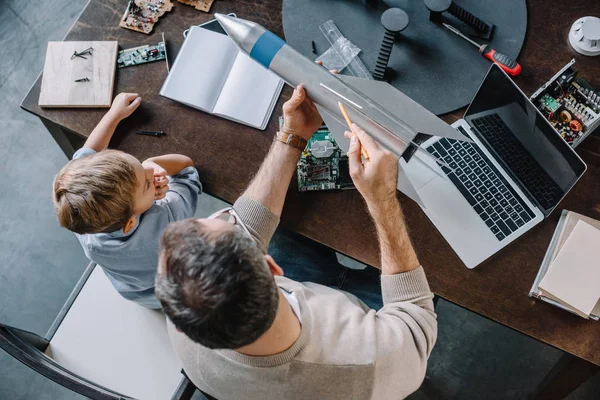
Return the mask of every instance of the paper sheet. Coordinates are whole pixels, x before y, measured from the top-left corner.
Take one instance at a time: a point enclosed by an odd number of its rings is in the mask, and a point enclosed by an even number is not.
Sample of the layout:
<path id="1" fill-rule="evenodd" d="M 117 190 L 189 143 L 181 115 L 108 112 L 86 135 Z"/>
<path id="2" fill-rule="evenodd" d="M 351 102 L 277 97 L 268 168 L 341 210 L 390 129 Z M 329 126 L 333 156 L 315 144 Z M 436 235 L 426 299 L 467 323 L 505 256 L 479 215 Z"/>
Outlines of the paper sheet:
<path id="1" fill-rule="evenodd" d="M 587 223 L 579 221 L 539 285 L 546 295 L 570 306 L 581 315 L 587 318 L 590 313 L 596 313 L 600 311 L 599 301 L 600 297 L 600 231 Z"/>

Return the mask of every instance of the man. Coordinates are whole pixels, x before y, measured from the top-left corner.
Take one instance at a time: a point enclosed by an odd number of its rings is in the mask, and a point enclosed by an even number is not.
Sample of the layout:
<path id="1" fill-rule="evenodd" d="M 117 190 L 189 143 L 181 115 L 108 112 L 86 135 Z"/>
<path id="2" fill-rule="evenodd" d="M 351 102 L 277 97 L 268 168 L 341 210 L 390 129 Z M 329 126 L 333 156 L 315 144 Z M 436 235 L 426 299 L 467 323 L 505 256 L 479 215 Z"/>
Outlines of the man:
<path id="1" fill-rule="evenodd" d="M 218 399 L 397 399 L 407 396 L 419 387 L 424 377 L 427 360 L 437 337 L 437 324 L 427 280 L 410 242 L 396 195 L 397 159 L 356 126 L 345 135 L 351 139 L 349 158 L 350 173 L 374 220 L 380 242 L 382 271 L 380 286 L 384 305 L 375 311 L 350 293 L 311 282 L 300 283 L 285 277 L 278 259 L 264 253 L 278 224 L 288 187 L 303 146 L 322 121 L 314 105 L 300 85 L 284 107 L 284 125 L 252 183 L 230 210 L 225 210 L 207 219 L 181 221 L 170 225 L 161 239 L 161 252 L 156 283 L 156 293 L 169 319 L 168 328 L 174 349 L 182 361 L 186 373 L 197 387 Z M 307 270 L 329 268 L 313 258 Z M 281 259 L 285 268 L 301 269 L 297 262 Z M 361 160 L 361 145 L 368 152 L 369 160 Z M 306 245 L 301 242 L 295 250 L 288 242 L 287 247 L 300 253 Z M 316 249 L 311 254 L 318 256 L 322 249 Z"/>

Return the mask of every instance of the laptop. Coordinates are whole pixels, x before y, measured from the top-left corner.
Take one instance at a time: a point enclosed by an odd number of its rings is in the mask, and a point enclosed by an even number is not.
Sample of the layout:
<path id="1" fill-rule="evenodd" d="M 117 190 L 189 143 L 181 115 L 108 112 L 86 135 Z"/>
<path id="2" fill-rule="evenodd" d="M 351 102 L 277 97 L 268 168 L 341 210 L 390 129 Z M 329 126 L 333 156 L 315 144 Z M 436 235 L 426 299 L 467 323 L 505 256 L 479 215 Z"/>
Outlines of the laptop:
<path id="1" fill-rule="evenodd" d="M 425 213 L 467 267 L 472 269 L 522 235 L 549 215 L 585 172 L 587 166 L 574 151 L 554 130 L 550 124 L 528 98 L 500 68 L 493 64 L 462 119 L 451 125 L 470 139 L 473 143 L 443 138 L 431 138 L 420 146 L 447 164 L 441 168 L 426 157 L 416 155 L 421 162 L 400 162 L 410 178 L 422 200 Z"/>

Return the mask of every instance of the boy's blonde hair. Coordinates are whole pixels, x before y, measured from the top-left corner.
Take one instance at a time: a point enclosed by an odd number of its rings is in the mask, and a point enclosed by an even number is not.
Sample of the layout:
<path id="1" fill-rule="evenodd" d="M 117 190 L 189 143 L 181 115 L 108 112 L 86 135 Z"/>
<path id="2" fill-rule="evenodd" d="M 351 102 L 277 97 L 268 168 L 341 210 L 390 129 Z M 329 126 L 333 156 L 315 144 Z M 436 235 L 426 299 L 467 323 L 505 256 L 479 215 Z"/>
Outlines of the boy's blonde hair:
<path id="1" fill-rule="evenodd" d="M 85 234 L 115 231 L 122 228 L 130 217 L 134 214 L 134 198 L 138 183 L 135 170 L 129 161 L 124 157 L 124 153 L 116 150 L 107 150 L 74 160 L 66 164 L 56 176 L 53 185 L 53 201 L 60 225 L 76 233 Z"/>

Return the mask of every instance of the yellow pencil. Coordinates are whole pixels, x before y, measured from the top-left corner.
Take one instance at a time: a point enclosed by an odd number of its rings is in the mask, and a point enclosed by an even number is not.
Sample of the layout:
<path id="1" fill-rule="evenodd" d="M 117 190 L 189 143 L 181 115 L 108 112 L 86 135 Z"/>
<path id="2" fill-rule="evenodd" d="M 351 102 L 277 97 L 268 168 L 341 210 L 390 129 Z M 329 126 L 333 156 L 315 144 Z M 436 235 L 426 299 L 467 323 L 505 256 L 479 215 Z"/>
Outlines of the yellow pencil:
<path id="1" fill-rule="evenodd" d="M 342 103 L 338 101 L 338 104 L 340 109 L 342 113 L 351 132 L 353 132 L 352 129 L 352 123 Z M 368 153 L 367 153 L 365 149 L 361 144 L 361 152 L 364 159 L 368 161 L 369 159 Z M 360 146 L 360 142 L 359 140 L 359 144 Z"/>

